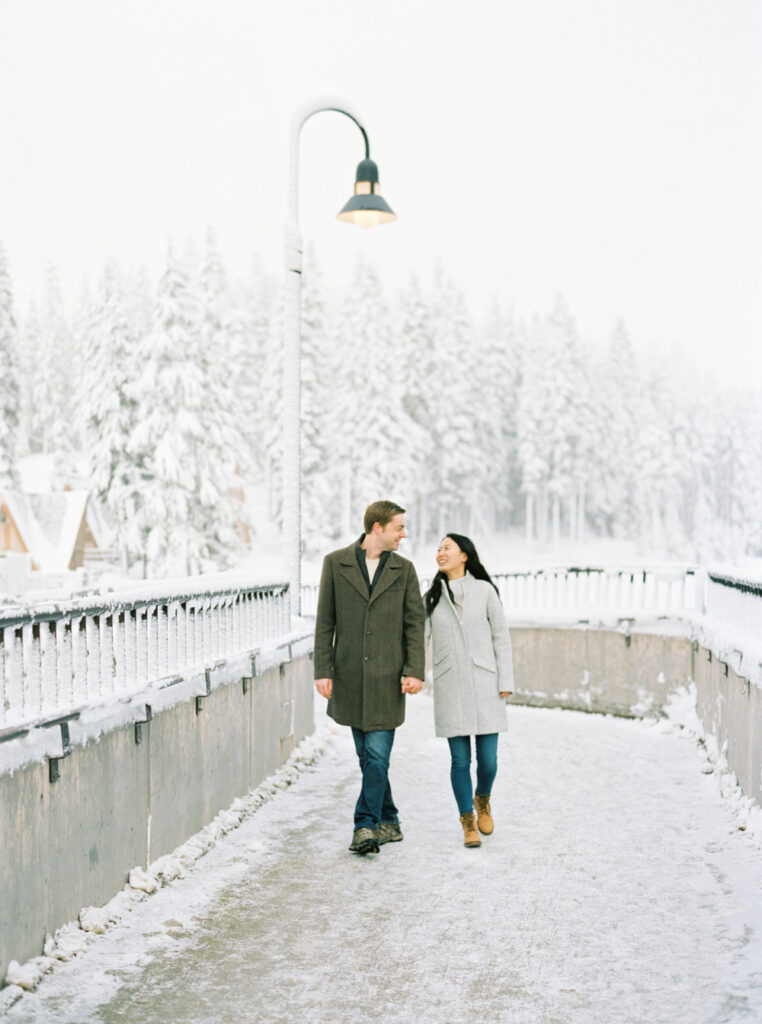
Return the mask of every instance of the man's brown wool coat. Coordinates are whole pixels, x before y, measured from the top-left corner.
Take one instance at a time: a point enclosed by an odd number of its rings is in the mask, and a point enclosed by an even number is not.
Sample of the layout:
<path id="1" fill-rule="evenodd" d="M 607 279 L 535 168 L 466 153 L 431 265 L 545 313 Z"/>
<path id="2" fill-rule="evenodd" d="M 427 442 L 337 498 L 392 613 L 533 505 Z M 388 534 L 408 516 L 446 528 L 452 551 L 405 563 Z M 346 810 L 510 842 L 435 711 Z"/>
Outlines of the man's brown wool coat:
<path id="1" fill-rule="evenodd" d="M 329 554 L 324 560 L 319 591 L 314 648 L 314 674 L 316 679 L 329 678 L 333 680 L 332 696 L 328 703 L 327 712 L 337 723 L 368 731 L 394 729 L 404 721 L 405 699 L 401 691 L 401 677 L 408 676 L 424 679 L 424 611 L 417 574 L 412 563 L 392 551 L 375 580 L 371 596 L 360 568 L 354 544 Z"/>

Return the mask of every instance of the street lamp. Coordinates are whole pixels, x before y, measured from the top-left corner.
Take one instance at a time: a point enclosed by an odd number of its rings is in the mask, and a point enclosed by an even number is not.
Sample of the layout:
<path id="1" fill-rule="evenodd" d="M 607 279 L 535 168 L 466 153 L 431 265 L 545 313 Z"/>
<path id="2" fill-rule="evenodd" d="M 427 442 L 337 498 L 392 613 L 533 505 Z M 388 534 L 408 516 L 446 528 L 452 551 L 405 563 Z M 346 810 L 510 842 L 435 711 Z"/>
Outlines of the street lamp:
<path id="1" fill-rule="evenodd" d="M 289 169 L 288 220 L 285 229 L 284 361 L 282 417 L 283 427 L 283 486 L 282 501 L 283 547 L 289 586 L 291 615 L 301 613 L 301 327 L 300 314 L 301 298 L 302 242 L 299 224 L 299 140 L 302 127 L 315 114 L 326 111 L 343 114 L 355 123 L 363 135 L 366 156 L 357 167 L 354 193 L 339 213 L 336 219 L 366 228 L 395 220 L 396 216 L 379 193 L 378 166 L 371 160 L 368 136 L 358 116 L 343 105 L 331 100 L 301 108 L 292 118 L 290 136 Z"/>

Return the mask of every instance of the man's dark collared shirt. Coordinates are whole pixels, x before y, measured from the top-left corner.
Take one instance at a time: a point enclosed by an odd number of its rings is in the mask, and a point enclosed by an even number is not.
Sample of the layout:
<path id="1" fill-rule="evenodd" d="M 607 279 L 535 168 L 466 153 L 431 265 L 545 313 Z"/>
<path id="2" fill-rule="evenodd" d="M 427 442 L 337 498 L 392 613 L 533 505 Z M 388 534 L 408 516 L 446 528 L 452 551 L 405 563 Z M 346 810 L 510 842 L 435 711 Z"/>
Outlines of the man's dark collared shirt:
<path id="1" fill-rule="evenodd" d="M 374 585 L 380 578 L 384 565 L 390 554 L 389 550 L 381 553 L 378 566 L 374 576 L 373 582 L 371 583 L 368 572 L 366 562 L 366 552 L 361 545 L 366 535 L 362 534 L 355 545 L 355 550 L 359 567 L 364 579 L 370 595 L 372 595 Z"/>

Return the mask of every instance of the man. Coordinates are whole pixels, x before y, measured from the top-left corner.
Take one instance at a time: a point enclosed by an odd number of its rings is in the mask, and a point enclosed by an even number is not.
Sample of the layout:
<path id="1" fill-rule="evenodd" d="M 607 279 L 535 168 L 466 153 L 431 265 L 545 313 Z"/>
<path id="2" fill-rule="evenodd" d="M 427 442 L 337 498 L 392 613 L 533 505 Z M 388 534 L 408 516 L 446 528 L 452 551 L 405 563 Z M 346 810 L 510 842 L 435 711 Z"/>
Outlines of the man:
<path id="1" fill-rule="evenodd" d="M 327 713 L 339 724 L 351 727 L 362 774 L 361 792 L 355 808 L 353 838 L 349 849 L 357 854 L 377 853 L 381 844 L 403 840 L 388 778 L 389 761 L 396 728 L 404 721 L 406 695 L 420 692 L 424 673 L 424 613 L 417 574 L 411 562 L 395 553 L 405 533 L 404 509 L 391 501 L 377 501 L 368 506 L 364 516 L 365 533 L 349 547 L 332 552 L 324 559 L 317 608 L 314 653 L 316 690 L 328 700 Z"/>

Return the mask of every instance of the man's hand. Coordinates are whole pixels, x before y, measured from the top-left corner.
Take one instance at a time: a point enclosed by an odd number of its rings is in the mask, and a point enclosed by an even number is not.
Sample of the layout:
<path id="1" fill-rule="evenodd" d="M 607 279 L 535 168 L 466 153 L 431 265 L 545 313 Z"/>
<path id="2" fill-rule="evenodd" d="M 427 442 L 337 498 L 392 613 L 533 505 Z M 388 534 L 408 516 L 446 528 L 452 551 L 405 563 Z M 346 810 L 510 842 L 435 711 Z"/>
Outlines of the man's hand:
<path id="1" fill-rule="evenodd" d="M 415 694 L 421 691 L 423 684 L 422 680 L 412 677 L 403 677 L 401 683 L 401 688 L 403 693 Z"/>
<path id="2" fill-rule="evenodd" d="M 509 697 L 512 693 L 512 691 L 500 691 L 500 696 L 505 699 L 505 698 Z"/>
<path id="3" fill-rule="evenodd" d="M 326 699 L 330 699 L 332 695 L 332 678 L 322 678 L 315 680 L 315 684 L 317 692 Z"/>

